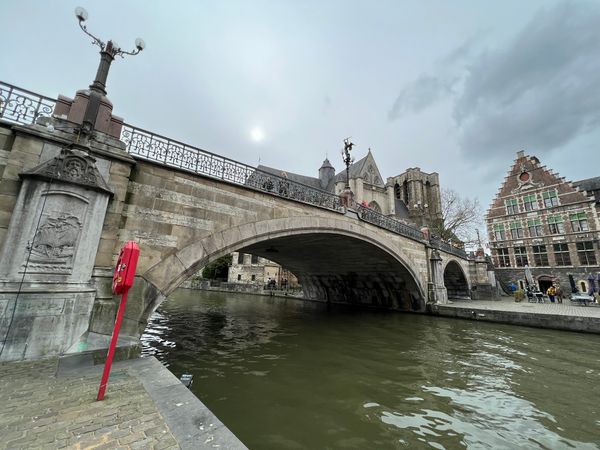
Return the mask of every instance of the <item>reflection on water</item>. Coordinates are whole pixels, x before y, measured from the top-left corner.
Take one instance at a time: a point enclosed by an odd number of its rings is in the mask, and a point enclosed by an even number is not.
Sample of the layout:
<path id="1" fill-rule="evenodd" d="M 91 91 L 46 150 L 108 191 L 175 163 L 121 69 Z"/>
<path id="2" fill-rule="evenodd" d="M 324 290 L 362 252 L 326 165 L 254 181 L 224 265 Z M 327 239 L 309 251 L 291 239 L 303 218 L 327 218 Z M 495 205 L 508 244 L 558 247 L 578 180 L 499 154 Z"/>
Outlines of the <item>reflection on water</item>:
<path id="1" fill-rule="evenodd" d="M 345 310 L 327 311 L 322 305 L 246 295 L 179 290 L 157 310 L 143 337 L 144 353 L 155 355 L 178 376 L 185 372 L 194 374 L 193 392 L 251 449 L 393 449 L 397 448 L 474 449 L 600 449 L 600 369 L 599 336 L 445 319 L 416 315 Z"/>

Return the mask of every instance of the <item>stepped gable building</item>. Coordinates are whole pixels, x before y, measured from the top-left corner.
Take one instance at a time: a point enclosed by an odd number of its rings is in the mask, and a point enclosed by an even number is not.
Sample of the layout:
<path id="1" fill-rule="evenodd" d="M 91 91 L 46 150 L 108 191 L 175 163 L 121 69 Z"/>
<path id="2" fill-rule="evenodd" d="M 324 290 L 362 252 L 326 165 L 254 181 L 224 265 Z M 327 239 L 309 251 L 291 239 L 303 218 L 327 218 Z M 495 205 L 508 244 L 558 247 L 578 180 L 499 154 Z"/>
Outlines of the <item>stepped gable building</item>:
<path id="1" fill-rule="evenodd" d="M 573 182 L 568 181 L 545 166 L 534 156 L 525 155 L 523 151 L 518 151 L 516 159 L 487 213 L 486 220 L 491 250 L 497 278 L 504 283 L 516 282 L 522 289 L 525 285 L 525 267 L 529 266 L 537 286 L 544 292 L 553 282 L 559 282 L 564 292 L 568 294 L 571 290 L 569 275 L 573 277 L 578 289 L 584 292 L 588 290 L 588 280 L 591 275 L 598 280 L 600 256 L 599 242 L 600 234 L 600 177 Z"/>
<path id="2" fill-rule="evenodd" d="M 349 170 L 349 184 L 355 196 L 355 201 L 385 215 L 420 226 L 426 225 L 431 226 L 440 221 L 442 217 L 441 208 L 441 198 L 438 173 L 424 173 L 418 168 L 410 168 L 396 176 L 388 178 L 385 183 L 370 149 L 366 156 L 350 165 Z M 234 253 L 232 265 L 229 270 L 228 283 L 264 283 L 268 279 L 281 279 L 282 269 L 274 262 L 253 256 Z M 257 166 L 258 170 L 291 180 L 318 189 L 338 194 L 344 190 L 346 183 L 346 171 L 342 170 L 337 174 L 329 160 L 325 159 L 318 171 L 318 177 L 311 177 L 261 165 Z M 285 274 L 291 287 L 295 281 L 293 274 Z"/>

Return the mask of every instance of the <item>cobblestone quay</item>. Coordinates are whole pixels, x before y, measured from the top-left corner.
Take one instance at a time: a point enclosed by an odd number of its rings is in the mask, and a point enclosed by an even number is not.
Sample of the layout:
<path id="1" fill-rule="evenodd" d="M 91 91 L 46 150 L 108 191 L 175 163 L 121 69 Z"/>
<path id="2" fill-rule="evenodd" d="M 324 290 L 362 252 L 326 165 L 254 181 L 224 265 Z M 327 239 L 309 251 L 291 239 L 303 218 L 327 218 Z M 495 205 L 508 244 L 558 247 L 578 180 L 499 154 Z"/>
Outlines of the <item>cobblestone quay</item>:
<path id="1" fill-rule="evenodd" d="M 451 304 L 434 306 L 432 313 L 447 317 L 494 322 L 561 330 L 585 332 L 600 334 L 600 305 L 596 304 L 585 306 L 574 304 L 566 297 L 562 303 L 551 303 L 547 300 L 543 303 L 529 303 L 526 299 L 520 302 L 515 302 L 511 296 L 491 301 L 454 300 Z"/>
<path id="2" fill-rule="evenodd" d="M 180 381 L 154 358 L 146 358 L 116 363 L 113 367 L 105 399 L 97 403 L 96 398 L 102 366 L 83 366 L 80 360 L 52 358 L 44 360 L 4 363 L 0 364 L 0 449 L 56 449 L 60 448 L 79 449 L 196 449 L 200 448 L 241 449 L 245 448 Z"/>

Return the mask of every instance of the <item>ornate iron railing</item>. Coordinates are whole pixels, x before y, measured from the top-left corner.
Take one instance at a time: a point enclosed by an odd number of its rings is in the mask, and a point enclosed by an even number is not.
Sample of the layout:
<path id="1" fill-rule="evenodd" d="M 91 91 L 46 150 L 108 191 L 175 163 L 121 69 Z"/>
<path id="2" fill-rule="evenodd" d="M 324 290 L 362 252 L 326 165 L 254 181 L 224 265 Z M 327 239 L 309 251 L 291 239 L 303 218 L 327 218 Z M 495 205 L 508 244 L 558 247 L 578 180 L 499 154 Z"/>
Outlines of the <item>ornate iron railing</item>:
<path id="1" fill-rule="evenodd" d="M 283 177 L 259 170 L 255 168 L 140 128 L 125 124 L 122 130 L 121 139 L 126 145 L 127 151 L 134 157 L 163 164 L 213 178 L 263 191 L 284 198 L 343 213 L 345 209 L 339 196 Z M 52 115 L 57 100 L 0 81 L 0 119 L 23 124 L 34 124 L 39 117 Z M 415 240 L 424 241 L 424 236 L 420 230 L 404 223 L 361 205 L 355 205 L 358 215 L 361 220 Z M 466 259 L 466 252 L 434 238 L 430 241 L 434 247 Z"/>
<path id="2" fill-rule="evenodd" d="M 455 247 L 439 239 L 431 237 L 430 242 L 431 246 L 447 253 L 449 253 L 466 260 L 468 256 L 465 250 Z"/>
<path id="3" fill-rule="evenodd" d="M 121 139 L 127 146 L 127 150 L 132 156 L 170 166 L 228 182 L 242 185 L 288 199 L 339 212 L 345 212 L 339 196 L 283 177 L 259 170 L 255 168 L 163 136 L 129 125 L 125 123 L 121 135 Z"/>
<path id="4" fill-rule="evenodd" d="M 362 205 L 356 205 L 355 207 L 359 217 L 362 220 L 401 235 L 418 240 L 423 241 L 424 237 L 423 233 L 418 229 L 409 225 L 392 218 L 384 215 L 374 210 Z"/>
<path id="5" fill-rule="evenodd" d="M 0 119 L 2 119 L 23 124 L 30 124 L 35 123 L 38 118 L 44 116 L 51 116 L 54 110 L 56 100 L 12 85 L 7 83 L 0 82 Z"/>

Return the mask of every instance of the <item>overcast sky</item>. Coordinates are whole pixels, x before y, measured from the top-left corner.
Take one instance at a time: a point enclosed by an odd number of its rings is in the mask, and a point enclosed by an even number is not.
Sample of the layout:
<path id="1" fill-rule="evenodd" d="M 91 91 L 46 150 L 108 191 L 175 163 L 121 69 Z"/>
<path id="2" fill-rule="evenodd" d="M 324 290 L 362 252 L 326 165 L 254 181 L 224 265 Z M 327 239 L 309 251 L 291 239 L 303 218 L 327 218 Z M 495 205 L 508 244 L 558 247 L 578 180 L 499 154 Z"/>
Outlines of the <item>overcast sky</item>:
<path id="1" fill-rule="evenodd" d="M 351 135 L 357 160 L 371 148 L 384 179 L 412 167 L 439 173 L 441 185 L 478 199 L 487 209 L 519 149 L 524 149 L 571 181 L 600 175 L 600 2 L 536 0 L 374 1 L 141 1 L 31 1 L 3 0 L 0 4 L 2 23 L 0 79 L 48 96 L 69 95 L 92 82 L 99 58 L 96 49 L 79 29 L 73 11 L 76 6 L 84 6 L 89 14 L 88 29 L 103 39 L 114 39 L 122 48 L 130 48 L 139 35 L 148 46 L 140 55 L 114 61 L 108 80 L 108 93 L 116 113 L 129 123 L 251 165 L 262 164 L 315 177 L 326 154 L 339 172 L 343 167 L 339 153 L 345 138 Z"/>

